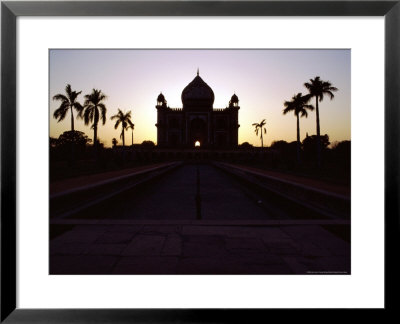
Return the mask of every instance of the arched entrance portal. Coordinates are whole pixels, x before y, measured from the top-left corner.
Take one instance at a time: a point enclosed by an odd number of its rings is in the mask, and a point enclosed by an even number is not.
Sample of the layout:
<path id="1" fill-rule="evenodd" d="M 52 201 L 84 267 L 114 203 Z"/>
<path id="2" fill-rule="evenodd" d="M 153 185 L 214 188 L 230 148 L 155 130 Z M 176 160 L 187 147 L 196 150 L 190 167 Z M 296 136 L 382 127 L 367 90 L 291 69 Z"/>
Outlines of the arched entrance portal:
<path id="1" fill-rule="evenodd" d="M 195 147 L 197 141 L 198 142 L 199 142 L 197 146 L 201 146 L 202 147 L 206 146 L 208 141 L 207 132 L 207 126 L 206 122 L 202 119 L 198 118 L 194 118 L 190 123 L 190 135 L 189 142 L 191 146 Z"/>

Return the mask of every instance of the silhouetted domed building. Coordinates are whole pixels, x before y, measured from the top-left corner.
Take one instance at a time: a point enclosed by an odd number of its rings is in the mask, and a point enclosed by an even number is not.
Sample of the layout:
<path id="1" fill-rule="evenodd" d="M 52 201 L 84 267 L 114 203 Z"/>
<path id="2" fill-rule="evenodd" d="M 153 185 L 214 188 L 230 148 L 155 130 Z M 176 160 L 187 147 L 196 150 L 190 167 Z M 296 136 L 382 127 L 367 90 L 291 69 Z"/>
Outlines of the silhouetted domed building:
<path id="1" fill-rule="evenodd" d="M 238 144 L 238 130 L 239 126 L 238 121 L 239 99 L 235 93 L 232 97 L 227 108 L 213 109 L 214 98 L 215 99 L 214 93 L 210 86 L 199 76 L 199 72 L 197 72 L 197 76 L 183 89 L 181 97 L 183 108 L 171 108 L 167 105 L 167 101 L 162 93 L 157 97 L 157 142 L 159 147 L 192 147 L 199 146 L 209 148 L 235 148 Z"/>

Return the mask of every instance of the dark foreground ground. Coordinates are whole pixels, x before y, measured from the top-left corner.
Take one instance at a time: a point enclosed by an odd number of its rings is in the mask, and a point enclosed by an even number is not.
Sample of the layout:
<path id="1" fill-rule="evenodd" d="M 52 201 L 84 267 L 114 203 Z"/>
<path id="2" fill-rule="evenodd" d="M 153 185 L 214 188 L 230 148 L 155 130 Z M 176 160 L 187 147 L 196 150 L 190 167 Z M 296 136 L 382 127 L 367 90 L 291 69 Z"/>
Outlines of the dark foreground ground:
<path id="1" fill-rule="evenodd" d="M 50 254 L 50 273 L 55 274 L 273 274 L 350 273 L 350 245 L 318 225 L 221 226 L 213 225 L 110 225 L 78 225 L 51 241 Z"/>
<path id="2" fill-rule="evenodd" d="M 94 208 L 65 219 L 52 220 L 50 247 L 50 274 L 315 274 L 350 274 L 350 250 L 349 223 L 342 220 L 299 219 L 296 213 L 241 184 L 226 174 L 209 165 L 184 165 L 161 178 L 150 186 L 128 192 Z M 200 211 L 196 199 L 198 192 L 201 198 Z"/>

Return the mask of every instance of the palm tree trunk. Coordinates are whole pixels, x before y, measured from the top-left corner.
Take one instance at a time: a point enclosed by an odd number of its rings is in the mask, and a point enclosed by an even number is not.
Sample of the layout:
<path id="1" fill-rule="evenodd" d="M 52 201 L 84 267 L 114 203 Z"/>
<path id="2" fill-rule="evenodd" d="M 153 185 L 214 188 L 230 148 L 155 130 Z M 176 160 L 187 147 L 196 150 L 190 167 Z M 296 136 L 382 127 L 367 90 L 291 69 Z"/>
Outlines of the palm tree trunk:
<path id="1" fill-rule="evenodd" d="M 125 147 L 125 141 L 124 132 L 124 128 L 122 128 L 122 135 L 123 147 Z"/>
<path id="2" fill-rule="evenodd" d="M 300 127 L 299 120 L 299 116 L 298 114 L 296 115 L 297 119 L 297 161 L 299 165 L 300 163 Z"/>
<path id="3" fill-rule="evenodd" d="M 263 139 L 262 128 L 261 130 L 261 139 L 262 149 L 263 147 Z"/>
<path id="4" fill-rule="evenodd" d="M 71 144 L 71 153 L 70 160 L 71 158 L 71 163 L 72 167 L 74 165 L 75 155 L 75 144 L 73 141 Z M 74 119 L 73 112 L 73 108 L 72 106 L 70 107 L 71 111 L 71 131 L 74 132 Z"/>
<path id="5" fill-rule="evenodd" d="M 320 134 L 320 126 L 319 111 L 318 100 L 318 96 L 316 96 L 316 116 L 317 134 L 317 166 L 320 167 L 321 165 L 321 151 Z"/>
<path id="6" fill-rule="evenodd" d="M 71 131 L 74 131 L 74 119 L 73 112 L 73 108 L 72 106 L 70 107 L 71 111 Z"/>
<path id="7" fill-rule="evenodd" d="M 97 147 L 97 125 L 94 125 L 94 146 Z"/>

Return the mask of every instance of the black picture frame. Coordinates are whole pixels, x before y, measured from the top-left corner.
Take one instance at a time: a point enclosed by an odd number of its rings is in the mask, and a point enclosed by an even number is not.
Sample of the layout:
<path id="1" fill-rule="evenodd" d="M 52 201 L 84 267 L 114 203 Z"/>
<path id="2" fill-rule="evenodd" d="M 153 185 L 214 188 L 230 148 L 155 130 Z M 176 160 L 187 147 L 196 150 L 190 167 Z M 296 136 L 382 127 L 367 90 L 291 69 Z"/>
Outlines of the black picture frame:
<path id="1" fill-rule="evenodd" d="M 20 16 L 385 16 L 385 22 L 385 309 L 367 313 L 367 317 L 387 315 L 388 311 L 396 311 L 396 296 L 399 279 L 394 263 L 399 253 L 399 151 L 400 55 L 400 1 L 295 1 L 127 1 L 123 2 L 101 1 L 82 2 L 46 1 L 2 1 L 1 6 L 1 322 L 12 323 L 87 323 L 92 322 L 113 323 L 172 322 L 176 323 L 187 322 L 193 323 L 200 322 L 258 322 L 273 312 L 285 317 L 282 310 L 252 309 L 212 309 L 79 309 L 16 309 L 16 161 L 16 19 Z M 298 316 L 310 316 L 309 311 L 321 313 L 321 310 L 295 310 Z"/>

